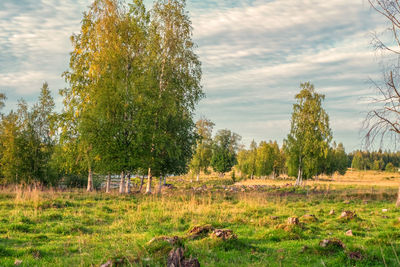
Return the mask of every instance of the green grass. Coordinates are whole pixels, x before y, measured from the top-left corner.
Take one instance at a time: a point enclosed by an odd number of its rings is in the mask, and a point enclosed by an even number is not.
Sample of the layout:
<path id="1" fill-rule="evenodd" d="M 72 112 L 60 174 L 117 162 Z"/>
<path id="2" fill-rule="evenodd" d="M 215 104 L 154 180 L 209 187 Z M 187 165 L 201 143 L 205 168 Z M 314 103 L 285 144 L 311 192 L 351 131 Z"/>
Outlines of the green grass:
<path id="1" fill-rule="evenodd" d="M 109 260 L 128 266 L 165 266 L 167 255 L 174 246 L 164 241 L 147 244 L 154 237 L 163 235 L 184 237 L 191 226 L 209 224 L 217 228 L 230 228 L 239 236 L 237 240 L 223 241 L 208 236 L 194 240 L 183 238 L 180 243 L 186 248 L 186 255 L 196 257 L 202 266 L 385 266 L 398 266 L 400 254 L 400 210 L 394 206 L 395 189 L 369 190 L 339 188 L 328 192 L 286 188 L 272 188 L 259 191 L 241 192 L 231 192 L 216 188 L 195 194 L 187 184 L 164 195 L 107 195 L 103 193 L 67 192 L 0 192 L 0 266 L 13 266 L 16 259 L 22 260 L 22 266 L 97 266 Z M 318 245 L 321 240 L 339 238 L 345 245 L 344 249 L 333 247 L 322 248 Z M 358 216 L 351 220 L 340 219 L 340 213 L 345 210 L 354 211 Z M 287 217 L 297 216 L 301 222 L 299 226 L 286 227 Z M 306 214 L 314 214 L 318 220 L 305 222 L 301 217 Z M 359 252 L 362 256 L 361 260 L 350 259 L 349 252 Z M 351 228 L 355 236 L 346 236 L 345 232 Z M 331 209 L 335 210 L 335 215 L 328 215 Z"/>

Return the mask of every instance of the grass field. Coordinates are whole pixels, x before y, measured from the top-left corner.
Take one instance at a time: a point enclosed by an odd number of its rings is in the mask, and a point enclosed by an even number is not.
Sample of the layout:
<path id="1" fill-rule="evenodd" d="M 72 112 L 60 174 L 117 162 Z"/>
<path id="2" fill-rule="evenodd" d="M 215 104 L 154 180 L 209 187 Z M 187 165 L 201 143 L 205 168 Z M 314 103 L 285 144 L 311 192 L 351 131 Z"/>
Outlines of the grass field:
<path id="1" fill-rule="evenodd" d="M 123 195 L 85 192 L 77 190 L 69 192 L 4 189 L 0 194 L 0 266 L 14 266 L 17 259 L 23 262 L 19 266 L 99 266 L 108 261 L 125 266 L 165 266 L 169 251 L 176 246 L 185 247 L 185 256 L 197 258 L 202 266 L 400 266 L 400 210 L 394 206 L 400 175 L 369 172 L 349 172 L 345 177 L 324 178 L 317 182 L 308 182 L 305 187 L 295 188 L 288 186 L 289 180 L 261 180 L 241 181 L 234 187 L 228 178 L 206 177 L 199 183 L 190 183 L 188 179 L 170 179 L 177 188 L 165 190 L 161 195 L 147 195 L 139 194 Z M 233 230 L 238 238 L 225 241 L 206 234 L 196 239 L 189 238 L 187 232 L 191 227 L 205 224 Z M 151 239 L 160 236 L 179 236 L 179 242 L 172 244 L 162 240 L 149 243 Z M 333 245 L 321 247 L 319 242 L 325 239 L 338 239 L 344 244 L 344 248 Z M 347 210 L 354 212 L 357 216 L 351 219 L 340 218 L 341 213 Z M 299 225 L 287 225 L 288 217 L 299 217 Z M 346 235 L 347 230 L 352 230 L 353 236 Z"/>

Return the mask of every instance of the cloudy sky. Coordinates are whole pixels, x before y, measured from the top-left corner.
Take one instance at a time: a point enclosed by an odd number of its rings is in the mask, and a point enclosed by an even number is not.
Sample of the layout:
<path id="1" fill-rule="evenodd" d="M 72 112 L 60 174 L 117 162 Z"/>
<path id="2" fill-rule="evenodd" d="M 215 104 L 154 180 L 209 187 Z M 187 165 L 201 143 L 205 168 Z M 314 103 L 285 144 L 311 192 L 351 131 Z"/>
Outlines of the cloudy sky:
<path id="1" fill-rule="evenodd" d="M 197 116 L 204 116 L 216 123 L 216 129 L 228 128 L 242 135 L 244 145 L 253 140 L 277 140 L 281 143 L 288 133 L 292 106 L 301 82 L 312 81 L 319 92 L 326 94 L 324 106 L 329 114 L 335 140 L 344 143 L 347 151 L 361 148 L 360 127 L 368 107 L 366 98 L 374 93 L 369 79 L 380 79 L 379 55 L 370 46 L 372 32 L 381 32 L 385 27 L 385 21 L 372 10 L 366 0 L 192 0 L 188 0 L 188 7 L 193 23 L 195 40 L 198 45 L 198 53 L 203 65 L 203 84 L 207 97 L 198 105 Z M 57 91 L 66 86 L 60 74 L 68 68 L 69 53 L 72 49 L 69 39 L 72 33 L 78 32 L 83 12 L 92 0 L 0 0 L 0 90 L 8 96 L 6 111 L 14 108 L 18 99 L 23 98 L 30 102 L 35 101 L 43 82 L 48 81 L 60 109 L 61 100 Z M 151 1 L 146 1 L 147 6 L 151 8 Z"/>

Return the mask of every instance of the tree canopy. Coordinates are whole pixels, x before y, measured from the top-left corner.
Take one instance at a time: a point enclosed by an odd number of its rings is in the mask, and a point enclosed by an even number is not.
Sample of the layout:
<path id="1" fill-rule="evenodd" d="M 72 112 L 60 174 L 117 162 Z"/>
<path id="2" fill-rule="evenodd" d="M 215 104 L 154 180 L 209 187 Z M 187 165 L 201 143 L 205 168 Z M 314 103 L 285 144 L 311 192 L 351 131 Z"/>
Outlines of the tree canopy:
<path id="1" fill-rule="evenodd" d="M 239 141 L 241 140 L 241 136 L 226 129 L 218 131 L 214 138 L 212 152 L 211 165 L 216 172 L 223 174 L 230 171 L 237 161 L 236 154 L 239 148 Z"/>

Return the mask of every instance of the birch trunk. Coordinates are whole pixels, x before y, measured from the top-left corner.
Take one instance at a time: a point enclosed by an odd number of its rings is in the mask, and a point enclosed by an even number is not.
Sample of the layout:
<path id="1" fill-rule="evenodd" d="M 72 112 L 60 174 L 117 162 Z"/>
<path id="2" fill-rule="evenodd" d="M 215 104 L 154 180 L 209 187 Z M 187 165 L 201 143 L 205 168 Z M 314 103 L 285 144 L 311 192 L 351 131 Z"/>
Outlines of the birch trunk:
<path id="1" fill-rule="evenodd" d="M 163 181 L 164 179 L 164 186 L 166 186 L 166 177 L 165 175 Z"/>
<path id="2" fill-rule="evenodd" d="M 144 193 L 149 194 L 153 193 L 151 191 L 152 176 L 151 172 L 151 168 L 149 168 L 148 171 L 148 179 L 147 183 L 146 192 Z"/>
<path id="3" fill-rule="evenodd" d="M 299 167 L 298 174 L 298 176 L 295 184 L 296 186 L 300 186 L 302 181 L 302 171 L 301 167 Z"/>
<path id="4" fill-rule="evenodd" d="M 301 164 L 302 166 L 302 159 L 300 155 L 299 157 L 299 163 L 298 176 L 296 181 L 295 186 L 300 186 L 302 179 L 302 169 Z"/>
<path id="5" fill-rule="evenodd" d="M 196 177 L 198 183 L 199 181 L 199 174 L 197 174 L 197 179 Z"/>
<path id="6" fill-rule="evenodd" d="M 110 193 L 111 178 L 111 174 L 109 172 L 108 174 L 106 184 L 106 193 Z"/>
<path id="7" fill-rule="evenodd" d="M 126 181 L 125 193 L 130 194 L 131 190 L 130 192 L 130 173 L 128 173 L 126 177 L 127 178 Z"/>
<path id="8" fill-rule="evenodd" d="M 89 170 L 88 177 L 87 192 L 89 192 L 93 191 L 93 182 L 92 171 L 90 167 Z"/>
<path id="9" fill-rule="evenodd" d="M 124 171 L 122 171 L 120 176 L 120 180 L 119 193 L 122 194 L 124 193 Z"/>
<path id="10" fill-rule="evenodd" d="M 399 185 L 398 195 L 396 205 L 398 207 L 400 207 L 400 187 Z"/>

